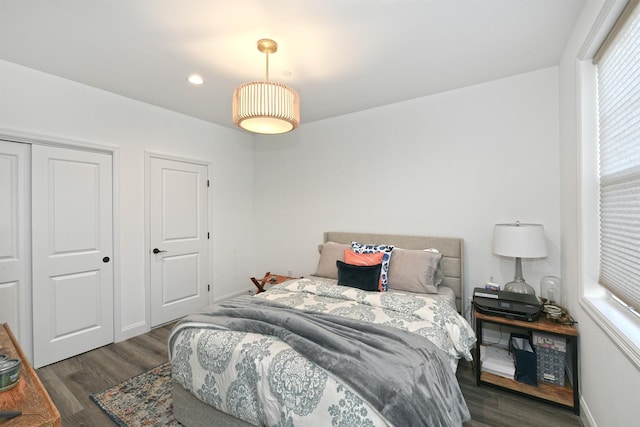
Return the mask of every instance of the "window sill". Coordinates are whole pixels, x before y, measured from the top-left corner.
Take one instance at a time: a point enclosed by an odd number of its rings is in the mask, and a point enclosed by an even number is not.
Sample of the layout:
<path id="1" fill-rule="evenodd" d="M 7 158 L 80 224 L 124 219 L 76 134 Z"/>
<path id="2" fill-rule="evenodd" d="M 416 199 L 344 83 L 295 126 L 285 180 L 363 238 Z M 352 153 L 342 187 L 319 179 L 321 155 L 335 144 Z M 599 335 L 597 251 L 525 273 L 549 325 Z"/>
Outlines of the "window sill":
<path id="1" fill-rule="evenodd" d="M 626 310 L 619 304 L 608 296 L 588 296 L 582 297 L 580 303 L 585 310 L 605 332 L 631 361 L 640 370 L 640 320 Z"/>

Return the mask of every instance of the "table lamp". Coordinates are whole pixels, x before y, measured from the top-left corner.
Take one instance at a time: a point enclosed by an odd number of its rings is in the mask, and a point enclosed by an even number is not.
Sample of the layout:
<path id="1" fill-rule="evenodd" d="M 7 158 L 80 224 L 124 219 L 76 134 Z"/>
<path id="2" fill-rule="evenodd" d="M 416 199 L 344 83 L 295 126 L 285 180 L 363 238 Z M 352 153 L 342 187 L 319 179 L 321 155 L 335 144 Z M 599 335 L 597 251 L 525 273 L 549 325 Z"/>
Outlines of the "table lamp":
<path id="1" fill-rule="evenodd" d="M 534 288 L 527 284 L 522 275 L 522 271 L 521 258 L 543 258 L 547 256 L 546 240 L 543 225 L 539 224 L 524 224 L 517 221 L 516 223 L 498 224 L 494 225 L 493 242 L 493 253 L 497 255 L 508 257 L 514 257 L 516 262 L 514 280 L 506 284 L 504 288 L 505 291 L 535 295 Z"/>

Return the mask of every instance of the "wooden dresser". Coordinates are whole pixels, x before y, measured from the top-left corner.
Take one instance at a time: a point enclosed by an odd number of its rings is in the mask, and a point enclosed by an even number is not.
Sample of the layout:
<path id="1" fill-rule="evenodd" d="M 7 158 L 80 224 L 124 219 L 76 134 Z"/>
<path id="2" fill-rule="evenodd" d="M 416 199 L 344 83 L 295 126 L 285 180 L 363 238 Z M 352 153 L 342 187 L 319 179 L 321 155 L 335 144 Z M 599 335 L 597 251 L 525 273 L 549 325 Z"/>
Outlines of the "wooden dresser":
<path id="1" fill-rule="evenodd" d="M 0 420 L 0 427 L 61 427 L 61 420 L 59 412 L 43 385 L 23 353 L 7 323 L 0 325 L 0 354 L 6 354 L 10 359 L 21 359 L 20 378 L 17 385 L 0 393 L 0 411 L 21 411 L 23 415 L 7 420 Z"/>

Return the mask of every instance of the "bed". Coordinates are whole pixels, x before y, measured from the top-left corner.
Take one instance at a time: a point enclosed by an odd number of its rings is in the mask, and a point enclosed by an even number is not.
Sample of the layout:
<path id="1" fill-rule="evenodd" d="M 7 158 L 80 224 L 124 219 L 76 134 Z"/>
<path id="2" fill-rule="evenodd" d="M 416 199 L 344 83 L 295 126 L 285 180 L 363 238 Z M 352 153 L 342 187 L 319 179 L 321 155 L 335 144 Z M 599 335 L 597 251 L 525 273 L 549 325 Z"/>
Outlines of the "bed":
<path id="1" fill-rule="evenodd" d="M 268 291 L 252 297 L 245 296 L 215 304 L 203 312 L 190 315 L 176 324 L 169 337 L 169 353 L 172 364 L 172 390 L 175 419 L 185 426 L 315 425 L 360 426 L 460 425 L 470 417 L 455 376 L 458 359 L 470 360 L 475 338 L 472 328 L 460 314 L 463 300 L 463 239 L 382 234 L 326 232 L 316 272 L 307 278 L 295 279 L 270 287 Z"/>

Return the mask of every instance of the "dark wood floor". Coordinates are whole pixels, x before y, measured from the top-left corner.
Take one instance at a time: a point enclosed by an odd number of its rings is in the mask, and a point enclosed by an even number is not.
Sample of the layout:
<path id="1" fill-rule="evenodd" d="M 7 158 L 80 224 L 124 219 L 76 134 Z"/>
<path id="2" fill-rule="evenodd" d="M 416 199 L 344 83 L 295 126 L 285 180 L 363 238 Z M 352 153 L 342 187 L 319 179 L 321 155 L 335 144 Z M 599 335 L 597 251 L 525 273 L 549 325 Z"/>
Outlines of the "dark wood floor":
<path id="1" fill-rule="evenodd" d="M 89 395 L 102 391 L 127 379 L 152 368 L 168 360 L 167 349 L 167 340 L 172 324 L 154 329 L 146 334 L 138 336 L 123 342 L 108 345 L 39 369 L 37 373 L 61 413 L 63 427 L 86 426 L 116 426 L 95 403 L 90 400 Z"/>
<path id="2" fill-rule="evenodd" d="M 125 380 L 167 361 L 167 338 L 172 325 L 166 325 L 148 333 L 123 342 L 106 346 L 37 370 L 38 374 L 60 411 L 63 427 L 88 426 L 105 426 L 116 425 L 89 399 L 89 395 L 102 391 Z M 570 411 L 523 397 L 488 387 L 477 387 L 470 363 L 461 361 L 458 371 L 458 379 L 472 416 L 472 421 L 465 423 L 465 427 L 500 426 L 536 427 L 543 426 L 583 426 L 581 420 Z"/>

